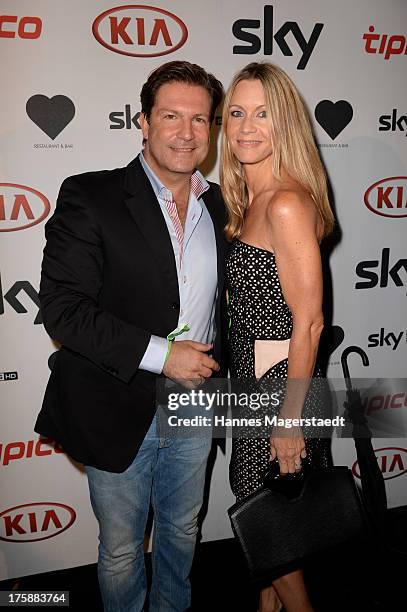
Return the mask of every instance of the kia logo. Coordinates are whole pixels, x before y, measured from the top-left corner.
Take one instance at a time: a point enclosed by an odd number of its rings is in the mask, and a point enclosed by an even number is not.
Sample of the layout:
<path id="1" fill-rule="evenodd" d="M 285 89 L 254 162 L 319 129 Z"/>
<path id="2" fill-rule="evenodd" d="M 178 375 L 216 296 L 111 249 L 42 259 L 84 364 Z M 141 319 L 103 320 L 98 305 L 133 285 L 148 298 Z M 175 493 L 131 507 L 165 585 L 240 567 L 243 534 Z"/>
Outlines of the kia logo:
<path id="1" fill-rule="evenodd" d="M 33 188 L 18 184 L 8 183 L 0 183 L 0 232 L 8 232 L 26 229 L 43 221 L 48 215 L 50 211 L 50 202 L 43 194 Z"/>
<path id="2" fill-rule="evenodd" d="M 387 480 L 395 478 L 404 474 L 407 470 L 407 449 L 396 447 L 386 447 L 384 448 L 376 449 L 375 451 L 376 458 L 384 479 Z M 358 460 L 352 466 L 353 475 L 360 479 Z"/>
<path id="3" fill-rule="evenodd" d="M 364 195 L 364 202 L 367 208 L 374 213 L 386 217 L 407 217 L 407 177 L 400 176 L 398 177 L 391 177 L 378 181 L 368 188 Z"/>
<path id="4" fill-rule="evenodd" d="M 95 20 L 92 27 L 93 34 L 98 42 L 109 50 L 125 55 L 135 57 L 157 57 L 171 53 L 183 46 L 188 37 L 188 31 L 184 23 L 175 15 L 163 9 L 150 6 L 138 5 L 127 5 L 120 7 L 116 7 L 103 12 Z"/>
<path id="5" fill-rule="evenodd" d="M 76 519 L 76 513 L 73 508 L 64 504 L 49 502 L 38 502 L 34 503 L 21 505 L 11 508 L 0 513 L 0 540 L 15 542 L 31 542 L 45 540 L 56 536 L 70 528 Z"/>

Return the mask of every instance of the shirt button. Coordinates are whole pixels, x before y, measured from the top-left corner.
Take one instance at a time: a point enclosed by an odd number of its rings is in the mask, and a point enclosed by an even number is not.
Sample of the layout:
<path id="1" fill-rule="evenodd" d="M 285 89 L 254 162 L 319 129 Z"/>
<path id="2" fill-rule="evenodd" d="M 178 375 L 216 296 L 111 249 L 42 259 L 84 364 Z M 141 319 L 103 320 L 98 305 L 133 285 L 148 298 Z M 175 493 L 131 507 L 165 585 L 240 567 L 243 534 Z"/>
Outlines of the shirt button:
<path id="1" fill-rule="evenodd" d="M 187 282 L 187 278 L 184 274 L 183 281 L 183 283 L 186 284 Z"/>
<path id="2" fill-rule="evenodd" d="M 182 317 L 184 313 L 184 311 L 182 308 L 180 311 L 180 316 Z"/>

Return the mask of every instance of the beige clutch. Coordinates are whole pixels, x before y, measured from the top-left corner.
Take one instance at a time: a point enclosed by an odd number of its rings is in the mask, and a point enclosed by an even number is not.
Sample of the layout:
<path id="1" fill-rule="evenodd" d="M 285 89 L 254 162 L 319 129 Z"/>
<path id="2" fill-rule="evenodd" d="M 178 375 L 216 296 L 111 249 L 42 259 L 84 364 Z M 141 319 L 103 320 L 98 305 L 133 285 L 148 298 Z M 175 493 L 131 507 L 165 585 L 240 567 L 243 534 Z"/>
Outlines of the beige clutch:
<path id="1" fill-rule="evenodd" d="M 261 340 L 255 339 L 254 350 L 255 372 L 256 379 L 260 379 L 268 370 L 281 361 L 287 358 L 289 349 L 290 339 L 282 340 Z"/>

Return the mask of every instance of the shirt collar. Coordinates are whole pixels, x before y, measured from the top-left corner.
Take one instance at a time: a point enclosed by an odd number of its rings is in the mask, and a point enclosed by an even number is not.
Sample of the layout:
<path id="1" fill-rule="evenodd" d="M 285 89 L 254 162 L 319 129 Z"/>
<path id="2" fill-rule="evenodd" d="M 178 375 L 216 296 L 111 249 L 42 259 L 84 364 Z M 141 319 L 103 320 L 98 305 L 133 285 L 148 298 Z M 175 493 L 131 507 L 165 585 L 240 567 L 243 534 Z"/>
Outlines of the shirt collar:
<path id="1" fill-rule="evenodd" d="M 140 152 L 139 157 L 140 162 L 150 182 L 156 196 L 162 199 L 173 199 L 172 193 L 169 189 L 165 187 L 146 161 L 142 152 Z M 199 200 L 203 193 L 209 189 L 209 184 L 198 170 L 195 170 L 190 179 L 190 189 L 196 199 Z"/>

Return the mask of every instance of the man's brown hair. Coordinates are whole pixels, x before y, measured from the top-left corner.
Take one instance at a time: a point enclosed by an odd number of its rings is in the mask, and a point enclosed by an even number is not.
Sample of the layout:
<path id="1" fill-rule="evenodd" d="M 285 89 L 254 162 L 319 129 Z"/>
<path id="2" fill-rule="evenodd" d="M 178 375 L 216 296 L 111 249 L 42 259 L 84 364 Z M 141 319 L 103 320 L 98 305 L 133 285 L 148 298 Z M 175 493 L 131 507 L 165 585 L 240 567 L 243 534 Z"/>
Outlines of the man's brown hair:
<path id="1" fill-rule="evenodd" d="M 212 123 L 216 109 L 222 100 L 223 94 L 223 87 L 220 81 L 211 74 L 206 72 L 201 66 L 185 61 L 170 61 L 160 66 L 151 73 L 142 88 L 140 96 L 141 102 L 141 109 L 147 120 L 149 120 L 158 89 L 166 83 L 177 82 L 200 86 L 207 91 L 211 99 L 210 122 Z"/>

